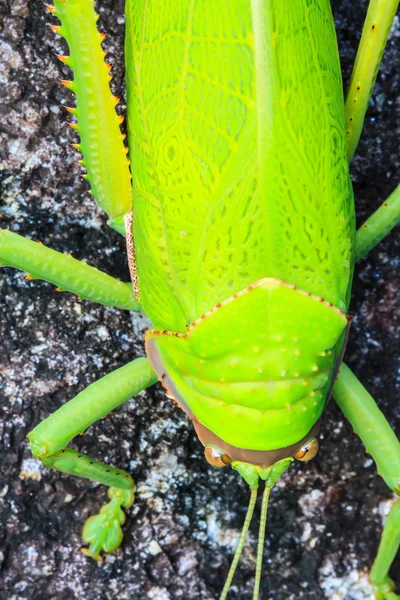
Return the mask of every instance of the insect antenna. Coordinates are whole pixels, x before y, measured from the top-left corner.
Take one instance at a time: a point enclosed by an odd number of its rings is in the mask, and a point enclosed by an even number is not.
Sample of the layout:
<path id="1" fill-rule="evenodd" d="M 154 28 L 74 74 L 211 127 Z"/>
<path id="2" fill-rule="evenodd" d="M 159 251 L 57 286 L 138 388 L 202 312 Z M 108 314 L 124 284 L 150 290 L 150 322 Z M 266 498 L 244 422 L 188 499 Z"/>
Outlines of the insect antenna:
<path id="1" fill-rule="evenodd" d="M 259 594 L 262 570 L 262 565 L 263 555 L 267 517 L 268 505 L 271 488 L 266 485 L 263 493 L 261 511 L 259 531 L 257 551 L 256 571 L 253 598 L 253 600 L 258 600 Z"/>
<path id="2" fill-rule="evenodd" d="M 252 518 L 257 498 L 257 489 L 251 489 L 251 493 L 248 507 L 244 523 L 242 529 L 237 548 L 233 559 L 231 565 L 224 587 L 219 600 L 225 600 L 232 582 L 236 569 L 238 563 L 241 555 Z"/>

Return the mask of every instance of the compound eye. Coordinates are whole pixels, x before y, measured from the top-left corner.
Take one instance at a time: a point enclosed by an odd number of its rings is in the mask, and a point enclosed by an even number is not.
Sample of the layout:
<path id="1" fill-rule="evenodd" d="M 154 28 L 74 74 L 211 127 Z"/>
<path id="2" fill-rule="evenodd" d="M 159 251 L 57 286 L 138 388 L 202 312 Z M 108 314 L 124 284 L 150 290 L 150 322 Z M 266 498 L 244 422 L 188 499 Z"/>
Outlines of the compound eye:
<path id="1" fill-rule="evenodd" d="M 209 464 L 217 468 L 223 468 L 229 465 L 232 459 L 225 453 L 212 446 L 206 446 L 204 452 L 205 457 Z"/>
<path id="2" fill-rule="evenodd" d="M 308 442 L 301 447 L 294 455 L 295 458 L 300 461 L 306 462 L 312 459 L 317 455 L 319 448 L 319 444 L 317 438 L 311 438 Z"/>

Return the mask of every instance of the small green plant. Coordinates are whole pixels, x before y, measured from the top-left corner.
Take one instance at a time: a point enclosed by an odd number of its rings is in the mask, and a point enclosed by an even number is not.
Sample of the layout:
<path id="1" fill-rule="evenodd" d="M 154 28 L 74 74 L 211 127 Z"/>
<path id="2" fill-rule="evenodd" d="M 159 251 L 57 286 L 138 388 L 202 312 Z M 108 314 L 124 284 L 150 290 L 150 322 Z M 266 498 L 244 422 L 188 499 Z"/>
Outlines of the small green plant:
<path id="1" fill-rule="evenodd" d="M 167 393 L 189 416 L 205 449 L 205 458 L 216 467 L 232 466 L 250 486 L 250 502 L 239 544 L 220 598 L 226 599 L 251 521 L 260 481 L 264 481 L 254 596 L 259 597 L 269 491 L 294 460 L 308 461 L 317 454 L 320 417 L 331 393 L 377 463 L 380 474 L 393 491 L 400 493 L 400 444 L 376 404 L 347 366 L 341 363 L 351 318 L 347 315 L 354 265 L 400 221 L 399 187 L 356 233 L 348 163 L 357 145 L 379 64 L 398 2 L 371 2 L 345 104 L 333 22 L 328 1 L 241 0 L 204 5 L 194 2 L 126 3 L 126 62 L 128 134 L 131 169 L 112 94 L 92 0 L 57 0 L 48 9 L 61 23 L 50 27 L 67 41 L 71 55 L 58 57 L 73 70 L 74 79 L 62 82 L 76 95 L 76 107 L 67 109 L 77 118 L 72 125 L 81 137 L 78 145 L 93 195 L 108 216 L 110 226 L 126 237 L 132 287 L 82 263 L 4 229 L 0 234 L 0 264 L 25 270 L 31 279 L 44 279 L 83 298 L 125 310 L 145 312 L 154 326 L 145 336 L 147 358 L 139 358 L 96 382 L 42 422 L 28 435 L 32 452 L 44 465 L 108 485 L 109 502 L 84 525 L 85 553 L 97 560 L 121 545 L 124 512 L 134 501 L 135 484 L 130 474 L 66 447 L 76 435 L 142 390 L 160 380 Z M 397 599 L 388 572 L 400 542 L 400 505 L 397 501 L 389 514 L 371 576 L 377 600 Z"/>

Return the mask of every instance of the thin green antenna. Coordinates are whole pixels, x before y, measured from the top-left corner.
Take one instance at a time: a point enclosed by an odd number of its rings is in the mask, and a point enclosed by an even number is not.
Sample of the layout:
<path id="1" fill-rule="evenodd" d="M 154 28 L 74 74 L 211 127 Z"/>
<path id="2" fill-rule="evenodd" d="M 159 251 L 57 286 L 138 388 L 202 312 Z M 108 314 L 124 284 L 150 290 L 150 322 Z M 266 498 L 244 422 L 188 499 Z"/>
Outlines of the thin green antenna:
<path id="1" fill-rule="evenodd" d="M 242 552 L 246 538 L 253 515 L 256 502 L 257 498 L 257 489 L 251 489 L 251 493 L 248 507 L 245 519 L 236 551 L 223 589 L 219 600 L 225 600 L 227 596 L 230 587 Z"/>
<path id="2" fill-rule="evenodd" d="M 262 570 L 263 551 L 264 549 L 265 534 L 267 518 L 268 504 L 271 488 L 266 485 L 263 493 L 261 511 L 259 531 L 257 554 L 256 570 L 254 591 L 253 596 L 253 600 L 258 600 L 259 594 Z"/>
<path id="3" fill-rule="evenodd" d="M 258 483 L 260 478 L 265 481 L 265 488 L 263 493 L 258 542 L 255 583 L 253 600 L 258 600 L 261 578 L 263 551 L 267 518 L 268 502 L 271 489 L 294 460 L 294 457 L 288 457 L 279 461 L 268 467 L 261 467 L 239 461 L 233 461 L 231 464 L 232 468 L 241 474 L 250 487 L 252 493 L 258 489 Z M 219 600 L 225 600 L 228 589 L 232 578 L 231 573 L 235 568 L 243 546 L 245 537 L 247 532 L 246 527 L 248 517 L 247 515 L 237 551 L 222 594 Z M 248 510 L 248 516 L 253 499 L 252 494 Z M 236 554 L 239 555 L 236 561 Z M 250 514 L 249 521 L 252 519 Z M 252 510 L 255 508 L 253 504 Z"/>

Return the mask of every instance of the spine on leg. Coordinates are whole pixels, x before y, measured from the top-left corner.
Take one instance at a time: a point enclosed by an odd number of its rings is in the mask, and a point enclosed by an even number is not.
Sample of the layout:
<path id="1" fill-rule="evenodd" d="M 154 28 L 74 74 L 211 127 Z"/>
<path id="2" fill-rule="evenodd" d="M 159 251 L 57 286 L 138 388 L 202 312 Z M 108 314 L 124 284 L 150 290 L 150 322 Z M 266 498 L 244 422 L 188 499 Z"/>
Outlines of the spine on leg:
<path id="1" fill-rule="evenodd" d="M 93 194 L 102 209 L 113 219 L 128 213 L 132 206 L 131 179 L 126 151 L 120 129 L 120 124 L 123 119 L 117 115 L 115 109 L 118 99 L 112 95 L 109 85 L 111 66 L 105 63 L 104 58 L 105 53 L 100 45 L 105 35 L 99 33 L 96 26 L 97 16 L 95 12 L 93 0 L 55 0 L 54 6 L 47 5 L 48 10 L 61 21 L 61 26 L 50 27 L 67 41 L 70 51 L 70 56 L 58 57 L 74 71 L 74 81 L 61 81 L 76 94 L 77 107 L 69 110 L 79 121 L 70 125 L 79 133 L 81 141 L 75 147 L 81 151 L 84 157 L 83 165 L 88 170 L 85 178 L 89 180 Z"/>
<path id="2" fill-rule="evenodd" d="M 121 469 L 115 468 L 102 463 L 72 449 L 66 448 L 46 458 L 42 461 L 46 467 L 53 468 L 65 473 L 71 474 L 98 482 L 108 486 L 113 486 L 124 489 L 134 489 L 134 484 L 130 475 Z"/>
<path id="3" fill-rule="evenodd" d="M 74 258 L 69 254 L 63 254 L 47 247 L 42 244 L 28 240 L 10 231 L 0 229 L 0 260 L 1 266 L 12 266 L 27 272 L 29 280 L 40 279 L 50 282 L 57 286 L 57 291 L 67 291 L 77 294 L 80 298 L 94 301 L 107 306 L 114 306 L 124 310 L 140 311 L 140 307 L 134 298 L 132 287 Z"/>

